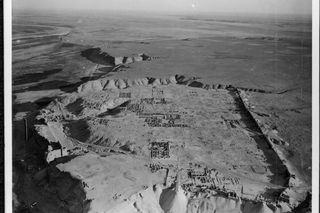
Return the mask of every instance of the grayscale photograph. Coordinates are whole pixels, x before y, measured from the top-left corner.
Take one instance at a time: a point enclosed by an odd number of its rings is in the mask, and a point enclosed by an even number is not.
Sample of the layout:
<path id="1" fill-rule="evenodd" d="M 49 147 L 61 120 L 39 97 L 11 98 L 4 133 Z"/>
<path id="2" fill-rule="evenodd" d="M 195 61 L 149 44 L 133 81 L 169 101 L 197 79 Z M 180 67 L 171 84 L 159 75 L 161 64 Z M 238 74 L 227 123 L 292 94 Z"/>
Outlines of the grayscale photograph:
<path id="1" fill-rule="evenodd" d="M 312 0 L 108 0 L 12 0 L 12 208 L 12 212 L 19 213 L 312 213 L 312 208 L 312 79 Z"/>

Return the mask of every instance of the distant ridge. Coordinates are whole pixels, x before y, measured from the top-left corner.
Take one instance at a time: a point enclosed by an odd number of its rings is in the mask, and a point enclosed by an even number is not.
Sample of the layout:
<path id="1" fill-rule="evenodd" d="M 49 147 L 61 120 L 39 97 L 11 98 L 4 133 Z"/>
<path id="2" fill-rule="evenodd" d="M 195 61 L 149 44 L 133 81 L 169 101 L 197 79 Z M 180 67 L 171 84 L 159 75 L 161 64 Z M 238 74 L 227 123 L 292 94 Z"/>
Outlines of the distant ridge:
<path id="1" fill-rule="evenodd" d="M 181 75 L 173 75 L 166 78 L 158 78 L 148 77 L 133 79 L 113 79 L 103 78 L 86 82 L 78 87 L 78 92 L 99 91 L 110 89 L 123 89 L 128 88 L 134 86 L 145 86 L 149 85 L 153 86 L 164 85 L 174 84 L 185 85 L 191 87 L 201 88 L 209 90 L 210 89 L 224 89 L 233 90 L 237 88 L 245 91 L 263 93 L 278 93 L 280 92 L 275 92 L 249 88 L 239 87 L 234 87 L 233 85 L 209 84 L 205 84 L 196 80 L 199 78 L 189 78 L 185 76 Z"/>
<path id="2" fill-rule="evenodd" d="M 141 61 L 150 60 L 152 57 L 149 56 L 143 53 L 144 54 L 137 54 L 137 56 L 132 57 L 128 57 L 124 56 L 116 57 L 112 56 L 105 52 L 103 52 L 102 53 L 101 48 L 97 47 L 96 48 L 92 48 L 81 51 L 81 56 L 86 58 L 94 63 L 95 63 L 108 66 L 116 66 L 122 64 L 128 64 L 133 63 L 137 61 Z"/>

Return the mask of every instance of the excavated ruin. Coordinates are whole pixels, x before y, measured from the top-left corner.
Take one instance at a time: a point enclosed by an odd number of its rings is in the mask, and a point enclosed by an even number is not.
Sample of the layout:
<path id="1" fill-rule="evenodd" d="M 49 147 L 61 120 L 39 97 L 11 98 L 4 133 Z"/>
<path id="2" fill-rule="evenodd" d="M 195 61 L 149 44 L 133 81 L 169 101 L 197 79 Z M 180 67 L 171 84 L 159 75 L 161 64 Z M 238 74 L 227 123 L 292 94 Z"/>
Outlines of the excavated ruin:
<path id="1" fill-rule="evenodd" d="M 256 118 L 247 107 L 247 102 L 243 101 L 241 91 L 247 90 L 244 88 L 237 88 L 231 85 L 210 85 L 199 82 L 197 78 L 190 78 L 180 75 L 176 75 L 165 78 L 158 78 L 148 77 L 136 79 L 111 79 L 105 78 L 89 81 L 79 86 L 77 92 L 69 94 L 67 98 L 61 98 L 56 100 L 49 105 L 47 109 L 43 109 L 38 118 L 44 120 L 48 125 L 36 128 L 43 137 L 47 138 L 49 146 L 51 150 L 48 150 L 48 162 L 55 163 L 64 156 L 76 156 L 88 153 L 95 153 L 101 156 L 108 157 L 115 153 L 135 156 L 140 152 L 145 157 L 144 151 L 131 142 L 117 138 L 110 134 L 92 134 L 92 125 L 108 125 L 108 122 L 112 122 L 112 118 L 116 119 L 120 118 L 129 110 L 137 110 L 137 104 L 129 98 L 128 93 L 124 93 L 122 98 L 106 100 L 100 103 L 94 101 L 90 103 L 90 99 L 95 98 L 95 94 L 107 94 L 112 95 L 112 91 L 127 89 L 142 88 L 154 88 L 165 85 L 176 85 L 180 87 L 201 88 L 205 90 L 227 91 L 234 99 L 234 104 L 241 110 L 239 115 L 244 118 L 243 122 L 254 132 L 260 134 L 259 138 L 255 139 L 259 148 L 265 153 L 266 161 L 270 165 L 269 169 L 273 174 L 277 174 L 277 181 L 272 176 L 269 183 L 281 184 L 285 187 L 292 181 L 291 174 L 292 174 L 282 162 L 285 159 L 280 159 L 270 137 L 264 135 L 265 129 L 261 129 L 261 125 Z M 202 212 L 240 212 L 244 213 L 255 212 L 267 213 L 271 212 L 276 213 L 288 212 L 292 207 L 282 202 L 278 204 L 268 201 L 244 199 L 238 196 L 234 198 L 229 198 L 225 192 L 203 196 L 194 197 L 190 197 L 187 192 L 182 189 L 178 190 L 162 186 L 152 185 L 147 189 L 134 194 L 123 202 L 119 202 L 106 212 L 118 212 L 179 212 L 183 213 Z M 63 170 L 70 172 L 73 177 L 81 178 L 79 180 L 86 181 L 66 168 Z M 285 198 L 287 191 L 284 189 L 278 192 Z M 272 165 L 275 163 L 271 159 L 277 158 L 277 165 Z M 137 177 L 128 176 L 130 180 L 136 180 Z M 72 148 L 76 143 L 79 147 L 76 149 Z M 49 136 L 48 132 L 54 132 L 53 136 Z M 261 139 L 267 144 L 259 144 Z M 97 205 L 98 200 L 91 205 Z M 54 146 L 56 142 L 61 146 Z M 59 111 L 58 116 L 53 115 Z M 67 148 L 68 143 L 72 146 Z M 235 123 L 232 128 L 236 128 Z M 279 179 L 284 181 L 277 182 Z M 89 193 L 88 188 L 85 192 Z"/>

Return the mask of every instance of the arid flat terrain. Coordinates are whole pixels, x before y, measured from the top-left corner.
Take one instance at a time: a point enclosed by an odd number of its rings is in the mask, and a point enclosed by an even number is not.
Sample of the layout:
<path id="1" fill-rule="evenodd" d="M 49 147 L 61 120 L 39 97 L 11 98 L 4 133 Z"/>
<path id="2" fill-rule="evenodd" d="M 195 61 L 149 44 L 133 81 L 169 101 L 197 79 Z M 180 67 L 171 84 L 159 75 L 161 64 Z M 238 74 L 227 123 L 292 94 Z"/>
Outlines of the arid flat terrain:
<path id="1" fill-rule="evenodd" d="M 311 24 L 307 19 L 287 17 L 246 17 L 203 15 L 176 16 L 111 13 L 28 14 L 17 12 L 13 17 L 13 174 L 14 209 L 18 212 L 158 212 L 310 212 L 311 190 L 311 96 L 312 92 L 311 77 Z"/>

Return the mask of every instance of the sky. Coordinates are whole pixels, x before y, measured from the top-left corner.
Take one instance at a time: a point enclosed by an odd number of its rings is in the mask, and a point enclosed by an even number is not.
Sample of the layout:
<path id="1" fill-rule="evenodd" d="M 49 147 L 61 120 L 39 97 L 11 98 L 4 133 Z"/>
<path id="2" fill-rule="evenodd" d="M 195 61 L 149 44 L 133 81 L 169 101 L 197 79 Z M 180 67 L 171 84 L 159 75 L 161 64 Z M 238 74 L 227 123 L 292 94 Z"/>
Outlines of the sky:
<path id="1" fill-rule="evenodd" d="M 12 5 L 13 9 L 37 9 L 41 10 L 50 9 L 60 10 L 65 9 L 86 10 L 87 9 L 110 10 L 156 11 L 161 12 L 206 12 L 229 13 L 252 13 L 271 14 L 275 13 L 280 14 L 311 14 L 312 10 L 312 0 L 12 0 Z"/>

